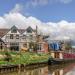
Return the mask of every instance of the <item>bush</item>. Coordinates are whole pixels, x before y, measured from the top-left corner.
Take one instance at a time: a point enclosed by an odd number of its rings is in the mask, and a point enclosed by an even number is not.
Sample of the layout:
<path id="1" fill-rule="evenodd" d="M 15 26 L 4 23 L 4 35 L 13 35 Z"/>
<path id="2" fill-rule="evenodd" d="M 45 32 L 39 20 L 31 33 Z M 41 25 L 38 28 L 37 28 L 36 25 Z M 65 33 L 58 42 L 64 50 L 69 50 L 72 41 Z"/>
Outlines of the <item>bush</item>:
<path id="1" fill-rule="evenodd" d="M 5 61 L 6 61 L 10 62 L 8 61 L 12 60 L 11 54 L 7 52 L 5 54 Z"/>

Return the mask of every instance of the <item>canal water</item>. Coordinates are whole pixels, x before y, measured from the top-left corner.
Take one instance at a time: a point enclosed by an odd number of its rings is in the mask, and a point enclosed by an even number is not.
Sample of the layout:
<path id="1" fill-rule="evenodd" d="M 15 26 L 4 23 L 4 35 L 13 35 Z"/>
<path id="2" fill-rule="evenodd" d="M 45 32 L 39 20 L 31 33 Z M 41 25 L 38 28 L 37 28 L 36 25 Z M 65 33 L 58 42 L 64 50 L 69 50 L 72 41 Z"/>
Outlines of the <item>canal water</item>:
<path id="1" fill-rule="evenodd" d="M 75 75 L 75 63 L 69 63 L 71 64 L 66 64 L 62 65 L 64 64 L 60 65 L 55 65 L 51 66 L 45 65 L 41 67 L 31 66 L 21 70 L 19 70 L 16 72 L 2 73 L 0 75 Z"/>

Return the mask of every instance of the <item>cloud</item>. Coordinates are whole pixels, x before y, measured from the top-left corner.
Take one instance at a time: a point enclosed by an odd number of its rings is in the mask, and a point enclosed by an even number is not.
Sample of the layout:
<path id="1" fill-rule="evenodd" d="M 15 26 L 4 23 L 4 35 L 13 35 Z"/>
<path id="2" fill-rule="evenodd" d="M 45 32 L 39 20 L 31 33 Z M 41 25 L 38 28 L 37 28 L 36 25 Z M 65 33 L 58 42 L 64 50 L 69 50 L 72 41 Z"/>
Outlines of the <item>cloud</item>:
<path id="1" fill-rule="evenodd" d="M 53 29 L 52 36 L 51 34 L 52 39 L 58 39 L 56 40 L 63 39 L 75 39 L 75 34 L 74 36 L 75 30 L 75 23 L 73 22 L 74 23 L 70 22 L 68 22 L 63 20 L 57 23 L 53 23 L 49 22 L 48 25 Z"/>
<path id="2" fill-rule="evenodd" d="M 32 6 L 33 7 L 40 6 L 38 5 L 43 6 L 50 4 L 60 3 L 67 4 L 71 3 L 73 0 L 31 0 L 26 3 L 26 7 L 28 8 Z"/>
<path id="3" fill-rule="evenodd" d="M 26 7 L 31 7 L 31 6 L 35 7 L 40 5 L 41 6 L 47 5 L 49 2 L 49 0 L 31 0 L 26 3 Z"/>
<path id="4" fill-rule="evenodd" d="M 6 22 L 4 18 L 2 17 L 0 17 L 0 27 L 2 27 L 3 28 L 6 24 Z"/>
<path id="5" fill-rule="evenodd" d="M 67 4 L 72 2 L 74 0 L 58 0 L 62 3 Z"/>
<path id="6" fill-rule="evenodd" d="M 10 11 L 12 13 L 21 12 L 23 7 L 21 4 L 16 4 L 14 8 Z"/>

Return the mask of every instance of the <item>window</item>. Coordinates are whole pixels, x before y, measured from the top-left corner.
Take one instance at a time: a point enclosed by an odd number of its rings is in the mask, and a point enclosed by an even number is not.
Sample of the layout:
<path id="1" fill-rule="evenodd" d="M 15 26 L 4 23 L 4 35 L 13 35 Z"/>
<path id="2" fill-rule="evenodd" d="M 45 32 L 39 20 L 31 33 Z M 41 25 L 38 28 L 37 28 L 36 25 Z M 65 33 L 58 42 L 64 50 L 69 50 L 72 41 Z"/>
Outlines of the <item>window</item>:
<path id="1" fill-rule="evenodd" d="M 16 39 L 19 39 L 19 35 L 16 35 Z"/>
<path id="2" fill-rule="evenodd" d="M 17 33 L 17 31 L 18 30 L 14 29 L 10 32 L 15 33 Z"/>
<path id="3" fill-rule="evenodd" d="M 10 46 L 19 46 L 19 43 L 10 43 Z"/>
<path id="4" fill-rule="evenodd" d="M 37 46 L 37 50 L 41 50 L 41 44 L 38 44 Z"/>
<path id="5" fill-rule="evenodd" d="M 13 34 L 10 34 L 10 39 L 13 39 Z"/>
<path id="6" fill-rule="evenodd" d="M 32 33 L 33 29 L 30 27 L 28 27 L 27 30 L 28 33 Z"/>
<path id="7" fill-rule="evenodd" d="M 20 51 L 19 50 L 19 43 L 10 43 L 10 50 Z"/>
<path id="8" fill-rule="evenodd" d="M 17 29 L 16 26 L 13 26 L 11 29 L 11 33 L 17 33 Z"/>

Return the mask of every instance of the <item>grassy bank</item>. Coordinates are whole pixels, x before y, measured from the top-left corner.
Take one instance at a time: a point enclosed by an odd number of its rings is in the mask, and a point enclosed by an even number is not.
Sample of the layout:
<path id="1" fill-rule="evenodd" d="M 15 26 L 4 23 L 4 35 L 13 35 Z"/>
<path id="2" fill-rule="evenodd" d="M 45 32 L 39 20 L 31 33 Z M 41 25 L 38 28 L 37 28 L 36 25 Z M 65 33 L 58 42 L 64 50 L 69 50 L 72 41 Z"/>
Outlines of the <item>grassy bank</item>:
<path id="1" fill-rule="evenodd" d="M 20 53 L 14 52 L 9 52 L 10 57 L 11 57 L 9 62 L 4 59 L 6 58 L 5 53 L 0 53 L 0 55 L 5 56 L 2 58 L 0 58 L 0 65 L 13 65 L 24 64 L 28 65 L 29 64 L 36 63 L 47 62 L 49 57 L 50 58 L 52 57 L 48 54 L 42 53 L 35 53 L 27 52 L 23 53 L 25 52 Z"/>

